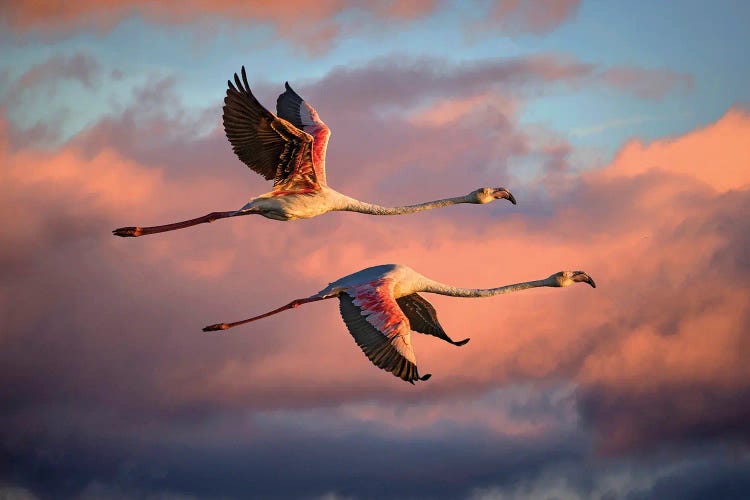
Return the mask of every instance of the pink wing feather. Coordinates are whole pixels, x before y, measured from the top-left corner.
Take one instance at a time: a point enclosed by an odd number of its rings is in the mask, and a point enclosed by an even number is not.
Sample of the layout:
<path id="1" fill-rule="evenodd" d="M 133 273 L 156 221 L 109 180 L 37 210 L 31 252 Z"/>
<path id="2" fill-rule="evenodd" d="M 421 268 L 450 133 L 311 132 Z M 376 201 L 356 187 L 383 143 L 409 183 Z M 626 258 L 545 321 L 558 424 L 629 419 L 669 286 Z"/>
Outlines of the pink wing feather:
<path id="1" fill-rule="evenodd" d="M 277 98 L 277 115 L 313 137 L 313 149 L 312 154 L 313 166 L 318 184 L 322 186 L 326 186 L 325 161 L 327 146 L 331 131 L 319 117 L 315 109 L 305 101 L 287 83 L 285 83 L 286 91 Z"/>
<path id="2" fill-rule="evenodd" d="M 295 125 L 284 119 L 273 115 L 258 102 L 250 89 L 244 66 L 241 71 L 241 78 L 235 73 L 233 83 L 229 80 L 223 115 L 223 121 L 226 134 L 236 155 L 253 170 L 268 179 L 274 179 L 274 191 L 289 191 L 294 192 L 315 191 L 320 189 L 313 164 L 313 137 Z"/>
<path id="3" fill-rule="evenodd" d="M 377 366 L 412 384 L 417 380 L 427 380 L 431 375 L 419 376 L 414 351 L 410 341 L 410 327 L 408 319 L 403 313 L 393 296 L 394 280 L 383 278 L 349 288 L 345 293 L 339 295 L 341 315 L 352 336 L 368 358 Z"/>

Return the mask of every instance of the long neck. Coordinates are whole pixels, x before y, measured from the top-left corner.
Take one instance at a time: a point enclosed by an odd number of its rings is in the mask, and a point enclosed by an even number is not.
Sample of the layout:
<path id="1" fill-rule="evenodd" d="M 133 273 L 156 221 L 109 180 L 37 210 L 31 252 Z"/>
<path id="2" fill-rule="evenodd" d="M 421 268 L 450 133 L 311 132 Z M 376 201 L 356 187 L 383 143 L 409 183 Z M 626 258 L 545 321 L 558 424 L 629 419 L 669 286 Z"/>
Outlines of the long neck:
<path id="1" fill-rule="evenodd" d="M 448 285 L 431 280 L 426 280 L 425 286 L 422 291 L 439 294 L 457 297 L 489 297 L 497 295 L 510 293 L 532 288 L 550 286 L 555 286 L 549 279 L 543 279 L 512 284 L 495 288 L 484 289 L 462 288 Z"/>
<path id="2" fill-rule="evenodd" d="M 431 201 L 423 203 L 412 205 L 392 207 L 385 207 L 378 205 L 360 201 L 349 197 L 346 200 L 338 210 L 345 211 L 349 211 L 374 215 L 399 215 L 412 213 L 453 205 L 465 203 L 473 203 L 468 196 L 462 196 Z"/>

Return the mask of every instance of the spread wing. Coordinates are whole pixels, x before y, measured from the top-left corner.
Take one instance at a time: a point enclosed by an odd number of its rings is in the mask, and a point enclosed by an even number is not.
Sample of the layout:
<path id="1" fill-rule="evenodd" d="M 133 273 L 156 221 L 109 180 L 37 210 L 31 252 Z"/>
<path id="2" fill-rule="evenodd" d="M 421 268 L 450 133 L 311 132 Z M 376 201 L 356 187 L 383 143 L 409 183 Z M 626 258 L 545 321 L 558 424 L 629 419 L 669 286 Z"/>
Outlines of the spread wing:
<path id="1" fill-rule="evenodd" d="M 446 333 L 438 321 L 436 310 L 432 304 L 423 297 L 415 293 L 395 299 L 398 305 L 408 319 L 412 330 L 421 333 L 435 336 L 457 346 L 465 345 L 470 339 L 469 338 L 459 341 L 452 340 Z"/>
<path id="2" fill-rule="evenodd" d="M 235 85 L 229 80 L 223 111 L 223 122 L 226 135 L 240 160 L 268 180 L 273 179 L 275 191 L 288 190 L 294 191 L 306 189 L 317 190 L 319 186 L 313 166 L 313 137 L 282 118 L 278 118 L 262 106 L 250 91 L 244 66 L 241 71 L 242 81 L 234 74 Z"/>
<path id="3" fill-rule="evenodd" d="M 317 180 L 320 185 L 326 185 L 325 162 L 326 150 L 330 135 L 330 130 L 323 121 L 321 121 L 315 109 L 301 98 L 290 86 L 285 82 L 286 91 L 277 98 L 277 115 L 295 126 L 311 135 L 314 139 L 312 157 Z"/>
<path id="4" fill-rule="evenodd" d="M 404 315 L 392 295 L 392 280 L 377 280 L 376 281 L 355 287 L 339 295 L 340 309 L 341 315 L 350 333 L 367 357 L 377 366 L 412 384 L 417 380 L 427 380 L 431 375 L 419 376 L 414 352 L 410 340 L 410 328 L 408 319 Z"/>

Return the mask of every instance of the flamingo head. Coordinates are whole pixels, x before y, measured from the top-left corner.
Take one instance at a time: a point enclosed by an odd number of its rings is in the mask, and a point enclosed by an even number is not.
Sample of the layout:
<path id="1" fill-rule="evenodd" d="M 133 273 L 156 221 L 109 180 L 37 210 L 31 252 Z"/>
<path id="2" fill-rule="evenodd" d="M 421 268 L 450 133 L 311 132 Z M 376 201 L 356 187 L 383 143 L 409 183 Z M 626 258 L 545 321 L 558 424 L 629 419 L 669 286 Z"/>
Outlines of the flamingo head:
<path id="1" fill-rule="evenodd" d="M 547 286 L 558 287 L 566 287 L 578 282 L 588 283 L 591 287 L 596 288 L 596 285 L 593 279 L 586 273 L 582 271 L 562 271 L 552 275 L 547 279 L 551 284 Z"/>
<path id="2" fill-rule="evenodd" d="M 480 188 L 467 195 L 471 203 L 482 204 L 489 203 L 498 199 L 506 199 L 515 205 L 516 201 L 515 197 L 505 188 L 492 188 L 486 187 L 484 188 Z"/>

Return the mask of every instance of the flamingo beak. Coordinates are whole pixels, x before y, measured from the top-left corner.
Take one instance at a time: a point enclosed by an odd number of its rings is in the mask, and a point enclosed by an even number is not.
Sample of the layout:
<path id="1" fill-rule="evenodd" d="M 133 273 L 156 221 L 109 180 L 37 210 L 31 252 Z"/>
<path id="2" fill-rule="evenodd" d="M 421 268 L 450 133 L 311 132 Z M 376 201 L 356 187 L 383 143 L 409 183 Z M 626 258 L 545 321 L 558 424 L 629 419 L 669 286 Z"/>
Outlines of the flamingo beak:
<path id="1" fill-rule="evenodd" d="M 496 199 L 503 198 L 508 200 L 514 205 L 518 204 L 517 203 L 516 199 L 510 191 L 504 188 L 496 188 L 493 195 Z"/>
<path id="2" fill-rule="evenodd" d="M 587 273 L 581 271 L 577 271 L 572 275 L 572 280 L 576 282 L 584 282 L 589 284 L 592 288 L 596 288 L 596 285 L 594 281 Z"/>

